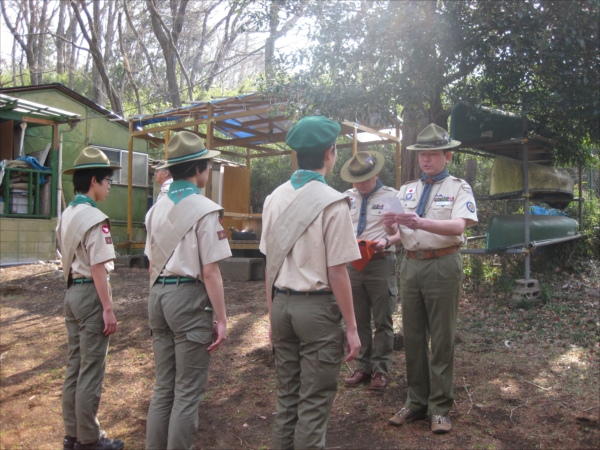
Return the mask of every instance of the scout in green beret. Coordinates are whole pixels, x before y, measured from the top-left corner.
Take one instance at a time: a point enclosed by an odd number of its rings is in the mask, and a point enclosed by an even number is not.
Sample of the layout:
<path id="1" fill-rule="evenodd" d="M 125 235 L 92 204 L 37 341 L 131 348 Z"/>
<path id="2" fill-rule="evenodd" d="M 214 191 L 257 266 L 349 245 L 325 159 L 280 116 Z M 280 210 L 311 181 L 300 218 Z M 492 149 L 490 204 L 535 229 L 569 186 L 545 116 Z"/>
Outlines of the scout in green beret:
<path id="1" fill-rule="evenodd" d="M 396 196 L 397 190 L 383 185 L 379 178 L 379 174 L 385 164 L 384 155 L 376 151 L 367 150 L 358 152 L 345 163 L 341 170 L 341 178 L 354 184 L 354 188 L 345 192 L 351 200 L 350 212 L 356 238 L 361 244 L 372 243 L 375 252 L 368 262 L 357 265 L 356 262 L 347 266 L 352 288 L 353 301 L 361 347 L 357 360 L 358 366 L 351 376 L 345 380 L 345 386 L 354 387 L 369 381 L 371 390 L 384 390 L 388 383 L 388 376 L 393 350 L 393 321 L 392 317 L 397 305 L 397 286 L 395 266 L 396 261 L 394 244 L 400 240 L 389 240 L 381 218 L 384 212 L 383 199 Z M 374 338 L 371 325 L 372 319 L 375 327 Z"/>
<path id="2" fill-rule="evenodd" d="M 224 209 L 199 193 L 206 185 L 212 165 L 211 160 L 221 152 L 206 149 L 201 138 L 192 132 L 182 131 L 171 137 L 167 148 L 168 158 L 162 168 L 169 170 L 173 177 L 167 195 L 155 204 L 146 215 L 147 238 L 145 252 L 150 262 L 150 293 L 148 305 L 149 317 L 155 361 L 155 387 L 148 414 L 146 433 L 146 449 L 191 449 L 198 426 L 198 409 L 206 388 L 210 357 L 226 340 L 227 321 L 224 298 L 224 289 L 218 262 L 231 256 L 226 234 L 220 222 Z M 213 311 L 217 320 L 213 326 Z"/>
<path id="3" fill-rule="evenodd" d="M 337 157 L 335 143 L 341 129 L 339 124 L 321 116 L 304 117 L 288 132 L 286 142 L 297 153 L 299 170 L 294 173 L 289 181 L 280 186 L 266 198 L 263 210 L 263 226 L 260 250 L 267 256 L 266 291 L 270 321 L 269 335 L 274 349 L 277 373 L 277 403 L 272 442 L 272 449 L 307 448 L 324 448 L 327 425 L 337 386 L 341 364 L 344 359 L 342 318 L 346 325 L 346 335 L 349 345 L 345 362 L 354 359 L 360 348 L 346 263 L 361 258 L 352 228 L 347 197 L 326 185 L 325 177 L 332 171 Z"/>
<path id="4" fill-rule="evenodd" d="M 420 179 L 403 185 L 397 195 L 404 209 L 402 214 L 385 213 L 382 219 L 392 240 L 400 238 L 406 252 L 401 266 L 400 279 L 408 388 L 406 401 L 403 408 L 388 420 L 390 424 L 397 426 L 431 416 L 431 431 L 438 434 L 450 432 L 452 426 L 449 415 L 454 402 L 453 381 L 455 330 L 463 272 L 462 258 L 459 252 L 460 247 L 466 243 L 465 228 L 478 222 L 473 194 L 468 182 L 450 175 L 446 167 L 452 157 L 451 150 L 459 146 L 461 142 L 451 139 L 446 130 L 435 124 L 430 124 L 418 135 L 416 144 L 409 146 L 407 150 L 418 151 L 418 159 L 422 172 Z"/>
<path id="5" fill-rule="evenodd" d="M 115 253 L 110 228 L 110 219 L 97 208 L 97 202 L 105 200 L 108 195 L 112 181 L 113 170 L 121 168 L 117 165 L 112 164 L 102 151 L 94 147 L 86 147 L 75 161 L 74 167 L 64 170 L 64 174 L 73 175 L 75 197 L 60 217 L 57 228 L 57 241 L 62 254 L 63 271 L 68 288 L 65 298 L 65 322 L 68 333 L 68 358 L 62 396 L 62 408 L 66 434 L 63 443 L 63 449 L 85 448 L 116 450 L 123 448 L 124 441 L 108 439 L 100 429 L 97 415 L 101 394 L 110 334 L 117 332 L 117 320 L 114 312 L 108 274 L 114 270 Z"/>

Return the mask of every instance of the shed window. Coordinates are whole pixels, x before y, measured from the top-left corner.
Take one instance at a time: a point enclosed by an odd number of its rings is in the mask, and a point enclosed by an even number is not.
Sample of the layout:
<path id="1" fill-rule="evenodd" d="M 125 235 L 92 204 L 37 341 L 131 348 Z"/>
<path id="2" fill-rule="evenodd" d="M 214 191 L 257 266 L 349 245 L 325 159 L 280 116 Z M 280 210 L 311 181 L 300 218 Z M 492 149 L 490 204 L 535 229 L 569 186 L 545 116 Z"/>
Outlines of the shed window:
<path id="1" fill-rule="evenodd" d="M 104 152 L 109 159 L 111 163 L 115 163 L 120 165 L 122 169 L 116 170 L 113 176 L 113 184 L 127 185 L 128 181 L 128 151 L 124 150 L 104 147 L 100 146 L 95 146 Z M 148 155 L 144 153 L 133 152 L 133 186 L 148 187 Z"/>

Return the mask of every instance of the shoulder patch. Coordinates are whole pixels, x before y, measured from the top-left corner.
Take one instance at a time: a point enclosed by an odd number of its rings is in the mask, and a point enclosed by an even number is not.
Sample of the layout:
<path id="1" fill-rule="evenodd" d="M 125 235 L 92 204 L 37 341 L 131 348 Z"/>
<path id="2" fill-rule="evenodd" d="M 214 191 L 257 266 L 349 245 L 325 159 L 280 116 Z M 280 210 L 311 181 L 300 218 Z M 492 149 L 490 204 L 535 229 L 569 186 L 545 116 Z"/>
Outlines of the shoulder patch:
<path id="1" fill-rule="evenodd" d="M 218 240 L 222 240 L 227 238 L 225 230 L 218 230 L 217 232 Z"/>
<path id="2" fill-rule="evenodd" d="M 110 227 L 106 224 L 102 226 L 102 232 L 105 234 L 109 234 L 110 232 Z"/>
<path id="3" fill-rule="evenodd" d="M 472 213 L 476 212 L 475 211 L 475 204 L 472 202 L 467 202 L 466 205 L 467 209 Z"/>
<path id="4" fill-rule="evenodd" d="M 111 244 L 113 243 L 112 238 L 113 237 L 107 236 L 106 235 L 105 240 L 106 244 Z"/>

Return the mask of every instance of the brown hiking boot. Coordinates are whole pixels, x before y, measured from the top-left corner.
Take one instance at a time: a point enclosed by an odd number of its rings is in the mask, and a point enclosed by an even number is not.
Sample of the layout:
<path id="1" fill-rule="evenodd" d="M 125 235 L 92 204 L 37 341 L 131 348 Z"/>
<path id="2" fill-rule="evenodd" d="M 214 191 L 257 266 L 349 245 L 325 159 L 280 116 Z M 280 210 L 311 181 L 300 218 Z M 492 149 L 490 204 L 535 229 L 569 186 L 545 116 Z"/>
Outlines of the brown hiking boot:
<path id="1" fill-rule="evenodd" d="M 352 375 L 344 381 L 345 386 L 351 387 L 355 387 L 371 379 L 371 375 L 366 373 L 363 369 L 359 369 L 354 371 Z"/>
<path id="2" fill-rule="evenodd" d="M 440 434 L 448 433 L 452 429 L 451 422 L 449 416 L 432 415 L 431 420 L 431 430 L 433 433 Z"/>
<path id="3" fill-rule="evenodd" d="M 384 390 L 388 383 L 388 375 L 381 372 L 374 372 L 371 377 L 370 389 L 373 390 Z"/>
<path id="4" fill-rule="evenodd" d="M 427 419 L 427 414 L 412 411 L 406 408 L 403 408 L 391 418 L 387 421 L 392 425 L 397 426 L 405 425 L 403 424 L 408 423 L 415 421 Z"/>

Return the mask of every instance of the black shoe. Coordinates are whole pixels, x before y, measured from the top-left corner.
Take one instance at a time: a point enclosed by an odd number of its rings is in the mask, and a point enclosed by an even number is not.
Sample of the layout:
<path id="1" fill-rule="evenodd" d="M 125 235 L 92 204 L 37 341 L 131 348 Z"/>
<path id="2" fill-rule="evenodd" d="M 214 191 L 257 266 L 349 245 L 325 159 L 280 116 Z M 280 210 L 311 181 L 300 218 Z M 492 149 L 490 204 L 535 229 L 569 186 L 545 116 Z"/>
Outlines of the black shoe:
<path id="1" fill-rule="evenodd" d="M 124 441 L 117 439 L 109 439 L 103 436 L 97 442 L 89 444 L 81 444 L 78 440 L 73 448 L 76 450 L 120 450 L 124 448 Z"/>
<path id="2" fill-rule="evenodd" d="M 75 446 L 77 439 L 76 437 L 72 437 L 68 435 L 67 434 L 64 438 L 63 443 L 63 450 L 72 450 L 76 447 Z"/>

